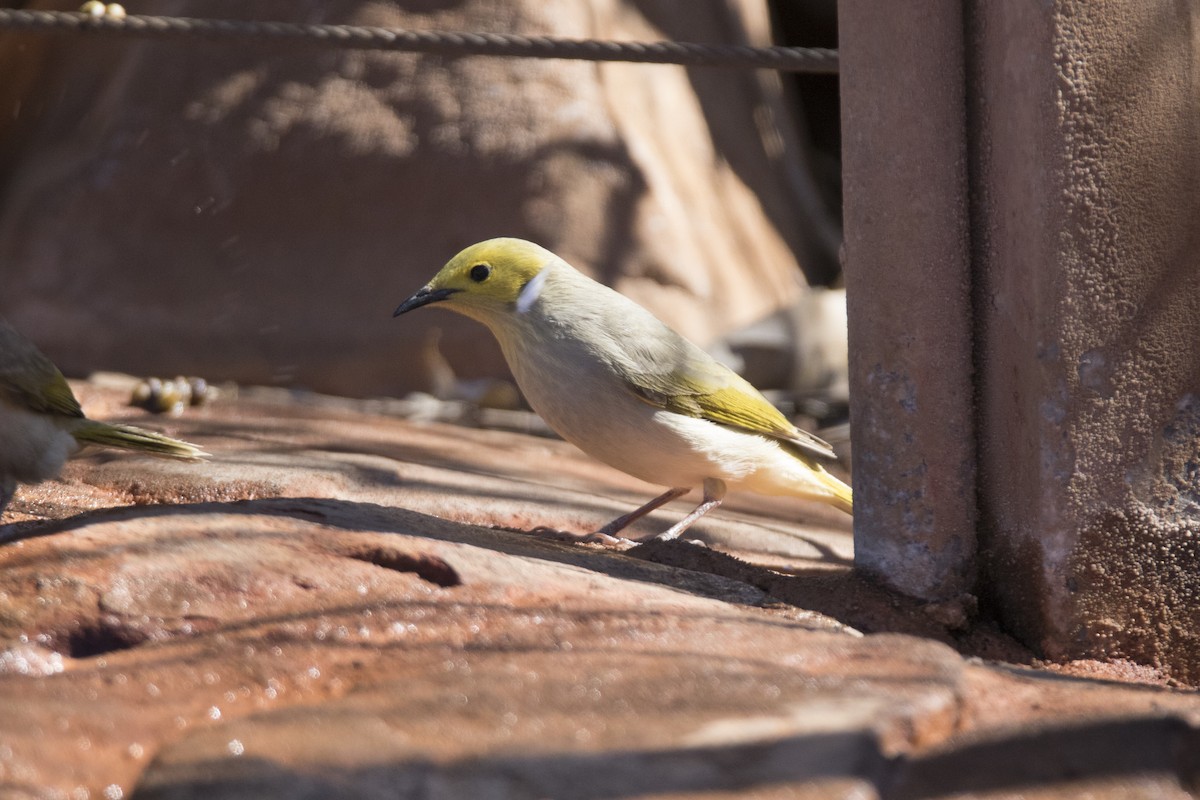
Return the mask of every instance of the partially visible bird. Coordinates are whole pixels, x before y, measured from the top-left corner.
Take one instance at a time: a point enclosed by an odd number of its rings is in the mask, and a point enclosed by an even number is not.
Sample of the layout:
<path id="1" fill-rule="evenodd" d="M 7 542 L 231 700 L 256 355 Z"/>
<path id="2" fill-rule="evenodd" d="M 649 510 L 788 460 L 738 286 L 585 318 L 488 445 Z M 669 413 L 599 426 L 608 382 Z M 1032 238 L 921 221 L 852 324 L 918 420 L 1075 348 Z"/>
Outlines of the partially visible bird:
<path id="1" fill-rule="evenodd" d="M 60 371 L 35 345 L 0 317 L 0 514 L 14 494 L 17 483 L 37 483 L 58 475 L 66 459 L 88 444 L 133 450 L 156 456 L 193 460 L 207 458 L 208 454 L 191 444 L 132 426 L 99 422 L 86 418 L 76 398 Z"/>
<path id="2" fill-rule="evenodd" d="M 628 298 L 585 276 L 553 253 L 533 243 L 515 238 L 496 238 L 476 244 L 455 255 L 426 285 L 395 309 L 394 316 L 434 303 L 484 323 L 498 339 L 505 357 L 530 405 L 563 437 L 597 459 L 649 483 L 672 487 L 665 493 L 602 527 L 595 537 L 608 542 L 633 521 L 702 484 L 703 500 L 694 510 L 655 539 L 673 539 L 722 501 L 728 486 L 762 494 L 787 495 L 822 501 L 851 514 L 852 489 L 829 473 L 821 463 L 836 458 L 828 443 L 794 426 L 750 384 Z"/>

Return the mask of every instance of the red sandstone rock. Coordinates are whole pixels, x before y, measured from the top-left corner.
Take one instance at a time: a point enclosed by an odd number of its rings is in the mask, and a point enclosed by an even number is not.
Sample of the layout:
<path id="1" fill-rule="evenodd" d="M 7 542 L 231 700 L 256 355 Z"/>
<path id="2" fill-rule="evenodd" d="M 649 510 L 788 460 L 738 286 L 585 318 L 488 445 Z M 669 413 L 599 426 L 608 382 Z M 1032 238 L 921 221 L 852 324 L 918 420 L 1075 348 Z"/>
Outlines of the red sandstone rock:
<path id="1" fill-rule="evenodd" d="M 116 796 L 144 798 L 447 797 L 844 797 L 1010 790 L 1068 779 L 1102 797 L 1129 791 L 1174 793 L 1195 774 L 1173 755 L 1195 744 L 1200 702 L 1193 693 L 1111 681 L 1159 679 L 1108 665 L 1063 666 L 1094 678 L 964 659 L 953 648 L 1027 662 L 1030 654 L 984 626 L 952 633 L 919 607 L 850 574 L 847 521 L 804 502 L 734 498 L 698 532 L 740 558 L 680 542 L 621 552 L 565 543 L 535 527 L 587 531 L 653 490 L 591 462 L 564 442 L 509 433 L 412 422 L 358 411 L 341 400 L 275 402 L 253 391 L 162 423 L 214 453 L 214 462 L 197 466 L 98 454 L 71 463 L 63 480 L 19 490 L 0 534 L 0 797 Z M 151 424 L 144 413 L 120 407 L 120 392 L 84 384 L 75 388 L 90 414 Z M 654 514 L 644 531 L 665 527 L 686 502 Z"/>

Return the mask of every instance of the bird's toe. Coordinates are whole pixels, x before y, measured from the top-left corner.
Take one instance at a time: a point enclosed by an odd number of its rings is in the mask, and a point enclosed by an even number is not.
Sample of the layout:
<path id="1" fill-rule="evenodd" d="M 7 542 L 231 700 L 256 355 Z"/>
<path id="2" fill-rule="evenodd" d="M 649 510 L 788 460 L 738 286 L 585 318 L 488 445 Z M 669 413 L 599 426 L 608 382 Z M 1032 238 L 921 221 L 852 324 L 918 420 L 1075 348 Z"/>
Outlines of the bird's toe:
<path id="1" fill-rule="evenodd" d="M 596 532 L 583 537 L 580 542 L 587 544 L 599 544 L 612 549 L 627 550 L 638 545 L 638 542 L 623 537 L 615 536 L 601 532 Z"/>

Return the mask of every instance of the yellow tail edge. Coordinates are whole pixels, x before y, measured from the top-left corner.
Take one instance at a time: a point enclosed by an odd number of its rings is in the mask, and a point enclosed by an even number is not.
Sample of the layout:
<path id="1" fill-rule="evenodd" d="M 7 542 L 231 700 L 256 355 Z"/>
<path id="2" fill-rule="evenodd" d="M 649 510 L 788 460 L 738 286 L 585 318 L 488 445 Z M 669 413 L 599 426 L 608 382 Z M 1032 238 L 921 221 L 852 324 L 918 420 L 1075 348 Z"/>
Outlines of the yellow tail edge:
<path id="1" fill-rule="evenodd" d="M 814 473 L 821 484 L 831 492 L 831 497 L 825 498 L 831 505 L 848 514 L 853 515 L 853 500 L 851 487 L 824 470 L 819 470 Z"/>

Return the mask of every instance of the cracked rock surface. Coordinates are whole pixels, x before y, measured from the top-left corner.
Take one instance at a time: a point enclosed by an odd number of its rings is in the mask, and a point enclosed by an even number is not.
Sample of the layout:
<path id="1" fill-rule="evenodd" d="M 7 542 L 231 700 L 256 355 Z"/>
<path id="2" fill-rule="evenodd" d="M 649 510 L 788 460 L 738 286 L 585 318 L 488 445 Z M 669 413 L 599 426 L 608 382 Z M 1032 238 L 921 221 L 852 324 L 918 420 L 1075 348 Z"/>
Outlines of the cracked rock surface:
<path id="1" fill-rule="evenodd" d="M 592 462 L 565 443 L 521 434 L 405 421 L 343 403 L 297 402 L 251 392 L 175 419 L 154 420 L 121 406 L 122 393 L 85 383 L 74 385 L 91 416 L 162 426 L 214 453 L 212 464 L 191 465 L 99 453 L 71 462 L 62 480 L 19 490 L 0 533 L 0 798 L 375 798 L 1076 797 L 1190 797 L 1200 781 L 1200 696 L 1127 663 L 1046 665 L 989 625 L 891 595 L 853 576 L 848 518 L 802 501 L 737 496 L 695 528 L 712 550 L 677 541 L 618 552 L 572 542 L 656 491 Z M 650 516 L 636 532 L 663 530 L 689 507 L 681 500 Z"/>

